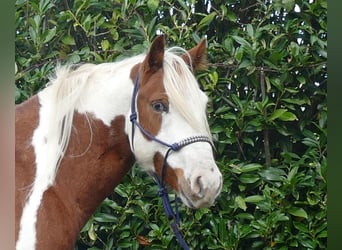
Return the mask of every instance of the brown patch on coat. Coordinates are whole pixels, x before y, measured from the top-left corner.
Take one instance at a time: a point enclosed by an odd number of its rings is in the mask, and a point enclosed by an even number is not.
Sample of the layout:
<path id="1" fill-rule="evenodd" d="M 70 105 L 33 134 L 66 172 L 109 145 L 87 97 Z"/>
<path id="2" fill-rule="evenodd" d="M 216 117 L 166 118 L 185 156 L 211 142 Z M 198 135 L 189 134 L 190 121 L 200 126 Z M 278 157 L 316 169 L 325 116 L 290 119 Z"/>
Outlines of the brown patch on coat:
<path id="1" fill-rule="evenodd" d="M 165 173 L 165 177 L 164 182 L 178 192 L 180 191 L 180 189 L 179 184 L 185 179 L 184 176 L 184 171 L 180 168 L 172 168 L 166 163 Z M 162 172 L 162 167 L 164 159 L 164 158 L 159 152 L 154 155 L 153 161 L 154 159 L 154 165 L 158 176 L 160 179 Z"/>
<path id="2" fill-rule="evenodd" d="M 150 49 L 143 62 L 135 65 L 131 71 L 130 76 L 135 84 L 137 74 L 139 74 L 139 89 L 137 97 L 137 109 L 139 122 L 146 131 L 155 136 L 159 133 L 161 127 L 162 117 L 161 113 L 153 110 L 152 105 L 154 101 L 161 101 L 167 105 L 168 105 L 168 98 L 163 83 L 163 66 L 164 54 L 165 40 L 163 36 L 158 36 L 153 42 Z M 149 138 L 144 135 L 147 140 L 151 140 Z"/>

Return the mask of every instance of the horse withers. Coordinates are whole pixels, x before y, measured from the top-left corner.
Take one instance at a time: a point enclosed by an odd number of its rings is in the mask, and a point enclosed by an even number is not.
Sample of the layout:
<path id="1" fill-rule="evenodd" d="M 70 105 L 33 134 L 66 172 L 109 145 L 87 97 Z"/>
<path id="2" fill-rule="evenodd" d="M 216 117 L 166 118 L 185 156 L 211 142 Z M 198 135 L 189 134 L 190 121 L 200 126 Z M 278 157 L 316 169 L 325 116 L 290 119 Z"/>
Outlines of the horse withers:
<path id="1" fill-rule="evenodd" d="M 148 53 L 136 56 L 117 62 L 111 63 L 58 66 L 55 75 L 44 89 L 23 103 L 16 106 L 16 212 L 16 250 L 51 249 L 73 249 L 81 229 L 94 211 L 121 181 L 136 161 L 143 170 L 160 179 L 175 190 L 185 205 L 192 208 L 210 207 L 221 191 L 222 177 L 213 157 L 211 137 L 206 115 L 207 96 L 201 91 L 194 75 L 195 70 L 204 67 L 206 47 L 204 40 L 189 51 L 176 47 L 165 50 L 165 41 L 163 36 L 158 36 L 153 42 Z"/>

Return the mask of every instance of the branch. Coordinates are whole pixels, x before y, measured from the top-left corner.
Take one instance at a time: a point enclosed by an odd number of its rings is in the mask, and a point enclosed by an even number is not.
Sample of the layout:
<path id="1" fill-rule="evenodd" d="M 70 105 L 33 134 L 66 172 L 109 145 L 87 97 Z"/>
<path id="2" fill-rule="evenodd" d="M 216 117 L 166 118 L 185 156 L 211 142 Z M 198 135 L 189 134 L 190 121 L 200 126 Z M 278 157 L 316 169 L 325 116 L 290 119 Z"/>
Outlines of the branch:
<path id="1" fill-rule="evenodd" d="M 270 167 L 271 165 L 271 156 L 270 149 L 269 136 L 269 132 L 268 128 L 265 128 L 264 131 L 264 141 L 265 159 L 265 163 L 266 167 Z M 266 97 L 265 78 L 265 74 L 262 66 L 260 69 L 260 84 L 262 97 L 262 101 L 264 101 Z M 264 115 L 265 120 L 267 117 L 267 111 L 265 108 Z"/>

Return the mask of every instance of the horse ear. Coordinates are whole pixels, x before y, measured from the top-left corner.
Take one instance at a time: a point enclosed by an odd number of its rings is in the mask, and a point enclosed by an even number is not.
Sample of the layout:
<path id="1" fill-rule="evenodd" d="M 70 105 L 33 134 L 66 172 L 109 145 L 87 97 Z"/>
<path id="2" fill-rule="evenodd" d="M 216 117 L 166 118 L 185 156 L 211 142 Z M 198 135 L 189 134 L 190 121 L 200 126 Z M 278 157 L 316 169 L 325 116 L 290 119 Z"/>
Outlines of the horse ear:
<path id="1" fill-rule="evenodd" d="M 183 54 L 182 57 L 185 62 L 191 67 L 194 72 L 198 70 L 203 70 L 207 68 L 206 51 L 206 39 L 203 39 L 200 43 L 193 48 L 189 50 L 188 49 L 188 54 Z M 190 54 L 190 59 L 189 57 Z"/>
<path id="2" fill-rule="evenodd" d="M 144 61 L 142 66 L 144 71 L 147 72 L 153 73 L 157 71 L 159 69 L 163 67 L 164 51 L 165 44 L 165 40 L 163 35 L 161 35 L 156 37 L 152 43 L 151 47 Z"/>

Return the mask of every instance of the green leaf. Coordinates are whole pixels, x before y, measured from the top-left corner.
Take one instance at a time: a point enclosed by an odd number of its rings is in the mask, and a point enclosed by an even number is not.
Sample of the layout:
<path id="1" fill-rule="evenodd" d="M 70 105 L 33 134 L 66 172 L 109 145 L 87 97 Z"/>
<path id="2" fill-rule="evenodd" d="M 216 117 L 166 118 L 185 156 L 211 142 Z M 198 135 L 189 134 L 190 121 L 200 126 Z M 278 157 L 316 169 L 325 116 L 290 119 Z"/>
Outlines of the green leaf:
<path id="1" fill-rule="evenodd" d="M 189 7 L 185 4 L 188 3 L 184 0 L 177 0 L 177 2 L 181 5 L 184 10 L 187 10 L 188 8 Z"/>
<path id="2" fill-rule="evenodd" d="M 255 163 L 250 163 L 252 164 L 248 164 L 243 166 L 239 168 L 241 172 L 245 173 L 255 171 L 260 169 L 264 167 L 263 166 L 259 164 Z"/>
<path id="3" fill-rule="evenodd" d="M 124 185 L 119 185 L 115 188 L 115 192 L 121 196 L 122 197 L 127 198 L 128 196 L 127 190 Z"/>
<path id="4" fill-rule="evenodd" d="M 300 105 L 307 104 L 307 101 L 303 99 L 299 99 L 287 98 L 283 98 L 282 101 L 292 104 Z"/>
<path id="5" fill-rule="evenodd" d="M 248 66 L 252 65 L 251 61 L 246 59 L 247 60 L 243 60 L 239 65 L 239 69 L 243 68 L 247 68 Z"/>
<path id="6" fill-rule="evenodd" d="M 254 142 L 252 138 L 243 138 L 243 142 L 252 146 L 254 146 Z"/>
<path id="7" fill-rule="evenodd" d="M 265 76 L 266 90 L 267 93 L 269 93 L 272 88 L 271 85 L 270 79 L 266 76 Z"/>
<path id="8" fill-rule="evenodd" d="M 82 25 L 84 28 L 84 29 L 87 33 L 91 31 L 90 29 L 91 27 L 91 23 L 93 22 L 92 17 L 89 13 L 84 20 L 83 19 Z"/>
<path id="9" fill-rule="evenodd" d="M 254 32 L 253 27 L 250 23 L 248 24 L 247 25 L 247 31 L 248 35 L 252 38 L 254 37 Z"/>
<path id="10" fill-rule="evenodd" d="M 321 232 L 317 235 L 317 238 L 327 238 L 328 236 L 327 230 L 325 230 Z"/>
<path id="11" fill-rule="evenodd" d="M 208 75 L 212 83 L 215 84 L 218 82 L 219 77 L 217 71 L 215 71 L 213 72 Z"/>
<path id="12" fill-rule="evenodd" d="M 119 34 L 117 30 L 116 29 L 112 29 L 110 32 L 111 36 L 112 34 L 112 39 L 116 41 L 119 39 Z"/>
<path id="13" fill-rule="evenodd" d="M 289 173 L 287 177 L 288 180 L 291 181 L 292 181 L 295 176 L 296 176 L 299 168 L 299 166 L 296 166 L 292 168 Z"/>
<path id="14" fill-rule="evenodd" d="M 298 120 L 298 119 L 295 114 L 291 113 L 293 112 L 286 111 L 288 112 L 284 112 L 279 118 L 280 120 L 285 121 L 291 121 Z"/>
<path id="15" fill-rule="evenodd" d="M 110 46 L 110 44 L 108 40 L 106 39 L 101 41 L 101 46 L 104 51 L 108 50 Z"/>
<path id="16" fill-rule="evenodd" d="M 291 112 L 287 111 L 287 109 L 278 109 L 274 111 L 273 111 L 269 117 L 268 118 L 269 121 L 273 121 L 277 119 L 284 121 L 292 121 L 297 120 L 297 119 L 296 115 Z"/>
<path id="17" fill-rule="evenodd" d="M 284 37 L 285 35 L 286 34 L 282 33 L 281 34 L 274 36 L 270 43 L 270 48 L 273 48 L 278 45 L 277 42 L 278 42 L 280 38 Z"/>
<path id="18" fill-rule="evenodd" d="M 38 44 L 39 42 L 37 39 L 37 35 L 35 31 L 32 27 L 31 25 L 29 28 L 29 33 L 30 37 L 35 44 Z"/>
<path id="19" fill-rule="evenodd" d="M 43 42 L 44 43 L 48 43 L 56 34 L 56 27 L 53 28 L 48 30 L 46 36 L 45 34 L 45 38 Z"/>
<path id="20" fill-rule="evenodd" d="M 40 0 L 39 3 L 39 8 L 40 14 L 43 14 L 47 12 L 50 8 L 54 7 L 54 5 L 51 1 L 47 0 Z"/>
<path id="21" fill-rule="evenodd" d="M 302 141 L 303 144 L 310 147 L 318 147 L 319 145 L 319 141 L 317 139 L 309 138 L 304 138 Z"/>
<path id="22" fill-rule="evenodd" d="M 148 0 L 147 5 L 151 12 L 155 12 L 157 9 L 159 5 L 159 0 Z"/>
<path id="23" fill-rule="evenodd" d="M 253 220 L 255 218 L 252 214 L 248 213 L 240 213 L 238 214 L 234 217 L 241 219 Z"/>
<path id="24" fill-rule="evenodd" d="M 70 55 L 67 60 L 68 60 L 69 63 L 74 64 L 80 62 L 81 60 L 80 56 L 78 54 L 74 53 L 75 54 Z"/>
<path id="25" fill-rule="evenodd" d="M 245 201 L 241 196 L 237 196 L 235 199 L 235 202 L 238 206 L 240 208 L 245 211 L 246 211 L 247 207 Z"/>
<path id="26" fill-rule="evenodd" d="M 297 57 L 299 54 L 300 49 L 298 44 L 294 42 L 291 42 L 289 48 L 290 46 L 290 49 L 292 56 Z"/>
<path id="27" fill-rule="evenodd" d="M 247 184 L 251 184 L 256 182 L 261 179 L 260 178 L 257 174 L 243 173 L 239 178 L 241 182 Z"/>
<path id="28" fill-rule="evenodd" d="M 265 197 L 260 195 L 251 195 L 253 196 L 249 196 L 244 198 L 245 202 L 252 203 L 257 203 L 261 201 L 265 200 Z"/>
<path id="29" fill-rule="evenodd" d="M 123 231 L 120 235 L 120 239 L 122 239 L 126 238 L 130 236 L 130 232 L 128 231 Z"/>
<path id="30" fill-rule="evenodd" d="M 215 111 L 215 114 L 220 114 L 228 112 L 231 108 L 227 106 L 220 106 L 222 107 L 218 107 Z"/>
<path id="31" fill-rule="evenodd" d="M 296 94 L 300 91 L 299 90 L 292 88 L 285 88 L 286 91 L 292 94 Z"/>
<path id="32" fill-rule="evenodd" d="M 283 213 L 282 213 L 278 211 L 276 211 L 274 217 L 274 221 L 278 222 L 283 221 L 288 221 L 291 219 Z"/>
<path id="33" fill-rule="evenodd" d="M 94 225 L 92 224 L 91 223 L 90 229 L 88 231 L 88 235 L 91 240 L 94 241 L 98 238 L 97 237 L 96 233 L 94 229 Z"/>
<path id="34" fill-rule="evenodd" d="M 231 113 L 227 113 L 223 115 L 222 118 L 226 120 L 236 120 L 237 118 L 237 116 L 235 114 Z"/>
<path id="35" fill-rule="evenodd" d="M 94 215 L 94 220 L 98 221 L 99 222 L 117 222 L 118 220 L 118 218 L 117 217 L 110 214 L 104 213 L 96 213 L 95 217 Z"/>
<path id="36" fill-rule="evenodd" d="M 272 181 L 283 181 L 285 178 L 286 173 L 281 169 L 276 168 L 272 167 L 270 167 L 268 168 L 263 170 L 259 173 L 261 177 L 262 177 L 267 180 Z"/>
<path id="37" fill-rule="evenodd" d="M 201 30 L 203 28 L 207 26 L 210 26 L 208 25 L 212 22 L 216 15 L 216 12 L 214 12 L 210 13 L 211 14 L 205 16 L 200 22 L 197 27 L 197 30 Z"/>
<path id="38" fill-rule="evenodd" d="M 305 77 L 301 76 L 298 76 L 297 79 L 298 80 L 300 84 L 305 84 L 306 82 L 306 81 Z"/>
<path id="39" fill-rule="evenodd" d="M 238 47 L 235 51 L 235 58 L 238 63 L 240 63 L 242 59 L 244 52 L 242 47 Z"/>
<path id="40" fill-rule="evenodd" d="M 71 36 L 69 35 L 67 35 L 63 37 L 62 42 L 63 43 L 67 45 L 76 45 L 75 39 Z"/>
<path id="41" fill-rule="evenodd" d="M 294 216 L 303 218 L 307 219 L 308 217 L 308 216 L 306 212 L 303 208 L 293 207 L 291 207 L 288 211 L 291 215 L 295 215 Z"/>
<path id="42" fill-rule="evenodd" d="M 247 48 L 251 48 L 251 46 L 249 42 L 243 38 L 239 36 L 233 35 L 232 38 L 241 45 L 244 46 L 249 47 Z"/>
<path id="43" fill-rule="evenodd" d="M 269 121 L 272 121 L 277 119 L 281 117 L 287 110 L 285 109 L 278 109 L 274 111 L 273 111 L 269 117 L 268 118 Z"/>
<path id="44" fill-rule="evenodd" d="M 235 13 L 229 9 L 225 9 L 227 10 L 227 14 L 226 15 L 229 21 L 234 22 L 234 24 L 237 20 L 237 17 Z"/>

